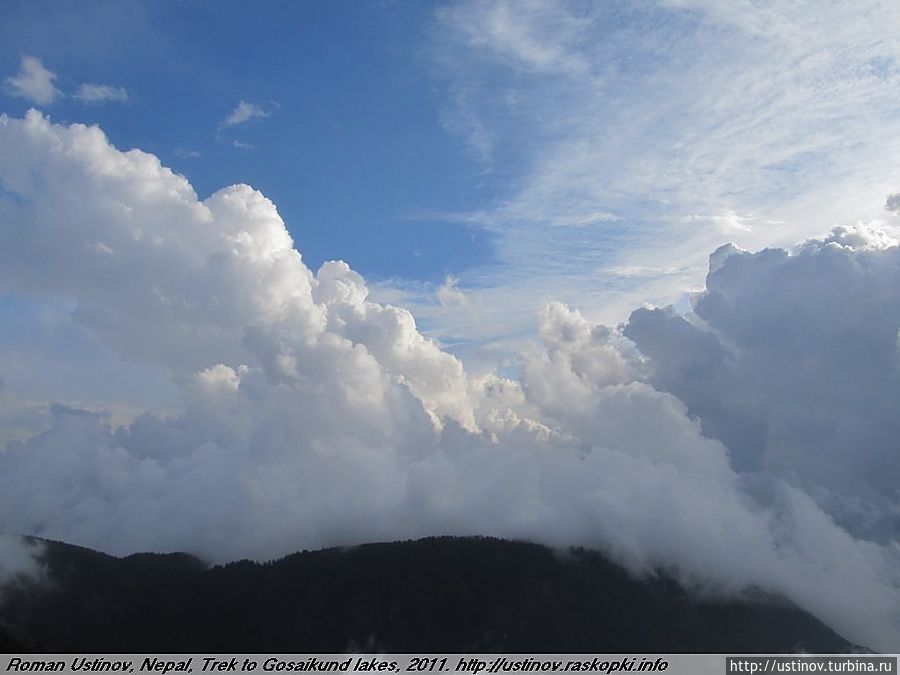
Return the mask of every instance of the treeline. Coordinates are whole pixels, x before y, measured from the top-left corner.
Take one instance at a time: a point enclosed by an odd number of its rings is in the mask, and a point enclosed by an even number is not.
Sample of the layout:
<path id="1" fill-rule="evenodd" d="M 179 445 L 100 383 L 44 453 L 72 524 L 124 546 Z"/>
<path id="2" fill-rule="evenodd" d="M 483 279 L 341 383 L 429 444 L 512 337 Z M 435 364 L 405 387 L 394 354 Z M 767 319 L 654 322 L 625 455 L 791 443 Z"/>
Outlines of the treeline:
<path id="1" fill-rule="evenodd" d="M 48 543 L 44 557 L 53 583 L 37 587 L 12 589 L 0 611 L 0 622 L 11 638 L 37 651 L 82 652 L 331 652 L 360 651 L 469 653 L 488 652 L 650 653 L 659 652 L 844 652 L 853 647 L 810 615 L 772 597 L 723 601 L 697 598 L 665 575 L 639 581 L 598 553 L 575 549 L 563 554 L 538 545 L 483 538 L 433 538 L 421 540 L 298 553 L 270 563 L 238 562 L 211 568 L 189 555 L 138 554 L 121 559 L 62 543 Z"/>

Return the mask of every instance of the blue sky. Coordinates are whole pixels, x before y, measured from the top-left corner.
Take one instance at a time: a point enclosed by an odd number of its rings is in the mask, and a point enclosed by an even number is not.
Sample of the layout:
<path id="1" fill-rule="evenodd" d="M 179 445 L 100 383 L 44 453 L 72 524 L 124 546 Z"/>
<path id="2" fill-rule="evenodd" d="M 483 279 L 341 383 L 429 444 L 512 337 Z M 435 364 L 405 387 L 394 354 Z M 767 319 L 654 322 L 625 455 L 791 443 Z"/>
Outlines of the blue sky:
<path id="1" fill-rule="evenodd" d="M 595 320 L 615 325 L 641 304 L 688 306 L 690 293 L 702 288 L 709 252 L 729 241 L 750 249 L 790 245 L 856 220 L 893 222 L 882 207 L 900 180 L 894 160 L 900 135 L 899 51 L 891 33 L 898 9 L 876 0 L 849 9 L 844 3 L 720 3 L 701 0 L 466 2 L 262 2 L 249 10 L 239 3 L 7 2 L 0 34 L 3 112 L 18 117 L 34 104 L 57 122 L 99 124 L 119 149 L 140 148 L 187 177 L 202 198 L 231 183 L 248 182 L 273 200 L 310 267 L 341 258 L 366 277 L 374 298 L 411 308 L 423 329 L 482 370 L 506 362 L 533 333 L 540 306 L 555 299 L 568 302 Z M 63 95 L 44 105 L 10 88 L 25 55 L 39 59 Z M 76 97 L 83 83 L 102 84 L 126 93 L 127 100 L 86 103 Z M 238 109 L 247 112 L 236 125 L 225 123 Z"/>
<path id="2" fill-rule="evenodd" d="M 401 276 L 433 281 L 489 256 L 489 241 L 476 230 L 430 218 L 426 214 L 469 210 L 479 201 L 479 171 L 456 138 L 444 131 L 422 37 L 433 8 L 425 3 L 268 3 L 249 11 L 240 3 L 20 3 L 6 4 L 0 52 L 4 73 L 16 73 L 23 54 L 38 56 L 46 68 L 58 74 L 57 87 L 72 91 L 81 82 L 100 82 L 122 87 L 129 93 L 125 104 L 85 105 L 66 97 L 45 108 L 57 122 L 98 123 L 119 148 L 141 147 L 188 177 L 202 197 L 225 185 L 244 181 L 265 192 L 278 206 L 307 261 L 314 267 L 329 259 L 342 258 L 368 276 Z M 220 131 L 219 126 L 243 99 L 268 114 Z M 4 91 L 4 111 L 19 117 L 33 102 L 12 96 Z"/>

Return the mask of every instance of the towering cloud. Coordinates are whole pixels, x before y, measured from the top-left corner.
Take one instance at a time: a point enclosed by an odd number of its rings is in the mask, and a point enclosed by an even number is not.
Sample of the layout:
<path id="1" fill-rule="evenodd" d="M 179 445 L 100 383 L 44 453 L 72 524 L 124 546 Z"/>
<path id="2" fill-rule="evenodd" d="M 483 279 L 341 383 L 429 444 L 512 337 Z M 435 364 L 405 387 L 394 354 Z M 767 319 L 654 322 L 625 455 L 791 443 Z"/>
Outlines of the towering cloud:
<path id="1" fill-rule="evenodd" d="M 806 242 L 792 256 L 782 250 L 766 250 L 753 254 L 726 246 L 713 253 L 706 291 L 697 298 L 692 314 L 683 317 L 667 310 L 639 310 L 633 314 L 626 331 L 647 358 L 650 383 L 679 397 L 702 422 L 705 433 L 723 441 L 732 452 L 732 464 L 741 471 L 777 475 L 808 491 L 854 528 L 889 542 L 898 536 L 896 476 L 900 467 L 896 445 L 900 424 L 895 408 L 900 398 L 900 354 L 897 347 L 900 324 L 900 246 L 880 231 L 859 226 L 836 228 L 826 239 Z"/>
<path id="2" fill-rule="evenodd" d="M 900 649 L 900 596 L 894 547 L 883 526 L 874 537 L 859 515 L 895 502 L 882 472 L 889 470 L 897 327 L 895 245 L 866 230 L 842 230 L 791 255 L 779 250 L 750 255 L 730 249 L 716 253 L 708 290 L 687 318 L 663 311 L 637 311 L 624 333 L 589 324 L 577 311 L 551 304 L 540 318 L 540 343 L 523 355 L 522 379 L 468 378 L 460 361 L 420 334 L 409 311 L 368 301 L 365 281 L 343 262 L 326 263 L 315 274 L 305 266 L 273 204 L 249 186 L 230 186 L 201 201 L 186 180 L 141 151 L 118 152 L 98 128 L 55 125 L 33 111 L 23 119 L 0 118 L 0 290 L 37 299 L 64 297 L 75 307 L 71 316 L 124 358 L 164 371 L 181 392 L 181 410 L 173 416 L 148 411 L 126 425 L 113 425 L 111 413 L 72 404 L 27 403 L 8 391 L 0 401 L 0 418 L 16 425 L 0 454 L 0 529 L 61 539 L 120 553 L 138 550 L 187 550 L 215 560 L 270 557 L 303 548 L 434 534 L 487 534 L 601 548 L 641 573 L 665 566 L 689 581 L 730 593 L 753 585 L 784 593 L 855 641 L 886 649 Z M 857 510 L 834 511 L 823 490 L 855 497 Z M 830 413 L 841 435 L 823 444 L 820 420 Z M 861 465 L 852 463 L 840 439 L 858 440 Z M 847 465 L 847 469 L 817 466 L 816 456 Z M 850 389 L 831 394 L 823 387 L 847 380 Z"/>

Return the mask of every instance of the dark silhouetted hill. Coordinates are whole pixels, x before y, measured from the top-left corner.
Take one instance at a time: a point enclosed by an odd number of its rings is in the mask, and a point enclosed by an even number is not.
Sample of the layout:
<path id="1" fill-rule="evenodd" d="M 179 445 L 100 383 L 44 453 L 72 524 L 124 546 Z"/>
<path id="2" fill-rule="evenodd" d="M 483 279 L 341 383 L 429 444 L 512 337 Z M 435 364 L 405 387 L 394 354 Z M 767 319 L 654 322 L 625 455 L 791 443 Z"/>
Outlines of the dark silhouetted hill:
<path id="1" fill-rule="evenodd" d="M 4 630 L 0 628 L 0 653 L 5 654 L 30 652 L 31 650 L 10 635 Z"/>
<path id="2" fill-rule="evenodd" d="M 574 549 L 565 556 L 539 545 L 482 538 L 434 538 L 300 553 L 266 564 L 244 561 L 210 568 L 192 556 L 141 554 L 118 558 L 62 543 L 47 542 L 44 559 L 53 582 L 37 588 L 12 588 L 0 612 L 0 623 L 13 639 L 47 652 L 324 652 L 365 651 L 474 653 L 481 652 L 645 652 L 852 652 L 854 647 L 811 616 L 785 602 L 767 598 L 719 601 L 697 598 L 666 576 L 639 581 L 598 553 Z"/>

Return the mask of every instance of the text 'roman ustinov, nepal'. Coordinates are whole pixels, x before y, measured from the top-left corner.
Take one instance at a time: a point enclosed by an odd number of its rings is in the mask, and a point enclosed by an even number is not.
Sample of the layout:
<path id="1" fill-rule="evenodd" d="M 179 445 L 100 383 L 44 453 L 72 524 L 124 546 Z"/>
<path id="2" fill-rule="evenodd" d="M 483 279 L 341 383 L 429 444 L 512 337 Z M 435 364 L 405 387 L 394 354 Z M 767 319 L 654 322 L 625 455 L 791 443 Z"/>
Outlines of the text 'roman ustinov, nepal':
<path id="1" fill-rule="evenodd" d="M 199 672 L 247 672 L 259 669 L 268 672 L 276 671 L 365 672 L 399 672 L 397 661 L 390 661 L 377 657 L 350 657 L 339 659 L 321 659 L 312 656 L 299 660 L 286 660 L 270 657 L 262 661 L 251 659 L 204 657 L 196 659 Z M 66 660 L 54 660 L 13 657 L 7 665 L 6 672 L 48 672 L 65 671 L 67 667 L 74 671 L 135 673 L 135 664 L 134 660 L 77 657 L 68 665 Z M 167 660 L 148 656 L 142 660 L 136 671 L 161 673 L 194 672 L 195 657 L 190 657 L 180 660 Z"/>

